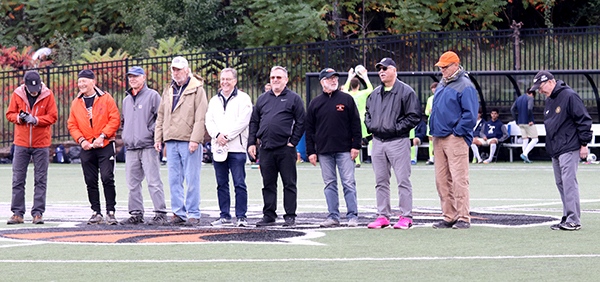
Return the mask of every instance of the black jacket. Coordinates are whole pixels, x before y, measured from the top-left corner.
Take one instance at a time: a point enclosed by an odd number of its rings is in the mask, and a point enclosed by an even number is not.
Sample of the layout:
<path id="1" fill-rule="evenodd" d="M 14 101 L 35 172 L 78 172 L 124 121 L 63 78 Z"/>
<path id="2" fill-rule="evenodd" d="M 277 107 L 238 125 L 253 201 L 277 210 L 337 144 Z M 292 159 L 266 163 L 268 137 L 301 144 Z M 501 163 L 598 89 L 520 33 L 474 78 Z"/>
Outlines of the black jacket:
<path id="1" fill-rule="evenodd" d="M 275 96 L 272 90 L 264 93 L 258 98 L 254 107 L 249 127 L 249 135 L 248 146 L 256 145 L 257 138 L 260 139 L 260 146 L 264 149 L 275 149 L 287 145 L 288 142 L 296 147 L 304 132 L 304 126 L 305 112 L 302 99 L 299 95 L 286 87 L 279 96 Z"/>
<path id="2" fill-rule="evenodd" d="M 335 90 L 330 95 L 324 92 L 310 102 L 307 112 L 306 125 L 306 151 L 308 156 L 316 153 L 321 154 L 327 153 L 350 152 L 351 148 L 360 149 L 361 145 L 361 131 L 360 118 L 356 104 L 353 98 L 348 94 L 339 90 Z"/>
<path id="3" fill-rule="evenodd" d="M 586 145 L 592 140 L 592 132 L 591 130 L 592 120 L 579 95 L 563 81 L 557 79 L 557 83 L 552 93 L 546 100 L 544 115 L 544 123 L 546 131 L 546 150 L 551 157 L 557 157 L 564 153 L 579 150 L 582 145 Z"/>
<path id="4" fill-rule="evenodd" d="M 396 80 L 393 87 L 390 91 L 384 91 L 384 85 L 381 85 L 372 92 L 367 99 L 366 105 L 365 124 L 369 133 L 373 133 L 374 137 L 382 141 L 392 140 L 405 137 L 408 138 L 410 130 L 416 126 L 421 119 L 421 112 L 420 103 L 417 96 L 412 88 L 399 80 Z"/>

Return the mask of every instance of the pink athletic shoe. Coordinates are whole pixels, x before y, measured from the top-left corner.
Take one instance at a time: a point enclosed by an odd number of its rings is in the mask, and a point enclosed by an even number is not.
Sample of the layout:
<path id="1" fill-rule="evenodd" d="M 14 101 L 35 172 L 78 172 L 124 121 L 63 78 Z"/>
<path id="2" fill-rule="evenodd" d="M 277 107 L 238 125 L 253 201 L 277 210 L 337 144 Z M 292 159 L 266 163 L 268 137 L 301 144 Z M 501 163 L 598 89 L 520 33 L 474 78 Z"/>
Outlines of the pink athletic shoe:
<path id="1" fill-rule="evenodd" d="M 412 221 L 411 219 L 400 217 L 399 221 L 392 227 L 395 229 L 408 229 L 412 227 L 413 226 Z"/>
<path id="2" fill-rule="evenodd" d="M 369 224 L 368 225 L 367 227 L 371 229 L 378 229 L 385 228 L 389 227 L 390 223 L 390 222 L 387 218 L 383 217 L 378 217 L 377 220 Z"/>

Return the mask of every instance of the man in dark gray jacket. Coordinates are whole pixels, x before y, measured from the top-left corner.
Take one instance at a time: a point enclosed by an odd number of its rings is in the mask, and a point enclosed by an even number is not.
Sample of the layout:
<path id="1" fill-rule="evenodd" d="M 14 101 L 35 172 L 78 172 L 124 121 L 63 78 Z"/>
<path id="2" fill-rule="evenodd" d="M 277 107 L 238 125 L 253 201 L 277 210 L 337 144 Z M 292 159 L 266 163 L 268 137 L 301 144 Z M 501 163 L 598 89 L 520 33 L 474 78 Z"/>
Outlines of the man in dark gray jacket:
<path id="1" fill-rule="evenodd" d="M 121 124 L 123 129 L 122 137 L 126 151 L 126 179 L 129 190 L 129 199 L 128 206 L 131 217 L 120 222 L 123 224 L 137 224 L 144 223 L 144 211 L 142 189 L 142 180 L 146 177 L 150 196 L 154 205 L 155 216 L 147 223 L 151 225 L 163 225 L 166 221 L 166 207 L 163 186 L 160 176 L 160 167 L 159 154 L 154 147 L 154 138 L 155 124 L 161 99 L 157 91 L 148 88 L 145 82 L 146 77 L 144 70 L 140 67 L 132 67 L 128 72 L 127 76 L 131 89 L 127 90 L 122 106 Z"/>
<path id="2" fill-rule="evenodd" d="M 409 178 L 411 173 L 409 132 L 421 121 L 421 112 L 420 103 L 414 91 L 411 87 L 397 79 L 397 70 L 395 62 L 390 58 L 385 58 L 376 64 L 382 84 L 373 91 L 367 99 L 366 106 L 365 123 L 368 132 L 373 134 L 373 148 L 371 157 L 376 180 L 377 220 L 369 224 L 367 228 L 384 228 L 390 225 L 391 210 L 390 199 L 390 179 L 391 175 L 390 168 L 393 168 L 398 182 L 400 215 L 399 220 L 393 227 L 399 229 L 409 229 L 412 225 L 412 186 Z"/>
<path id="3" fill-rule="evenodd" d="M 546 71 L 540 71 L 535 77 L 530 91 L 538 91 L 547 97 L 544 112 L 544 123 L 546 131 L 546 151 L 552 158 L 555 181 L 563 203 L 563 216 L 561 222 L 550 227 L 554 230 L 577 230 L 581 229 L 580 214 L 580 204 L 579 189 L 576 177 L 579 160 L 587 158 L 588 150 L 587 144 L 592 140 L 592 133 L 591 129 L 592 119 L 578 94 L 563 81 L 554 79 L 553 75 Z"/>

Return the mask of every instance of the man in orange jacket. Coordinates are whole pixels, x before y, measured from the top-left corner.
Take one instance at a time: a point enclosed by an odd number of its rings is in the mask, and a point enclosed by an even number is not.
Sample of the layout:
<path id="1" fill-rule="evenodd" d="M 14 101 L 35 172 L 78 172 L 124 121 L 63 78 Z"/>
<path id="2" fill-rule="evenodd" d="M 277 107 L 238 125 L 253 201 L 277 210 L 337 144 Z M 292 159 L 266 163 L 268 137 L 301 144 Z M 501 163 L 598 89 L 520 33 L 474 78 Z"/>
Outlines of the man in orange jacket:
<path id="1" fill-rule="evenodd" d="M 51 144 L 51 125 L 57 121 L 57 109 L 53 93 L 41 81 L 38 71 L 27 71 L 24 76 L 24 84 L 15 89 L 10 101 L 6 116 L 9 121 L 15 124 L 14 133 L 14 146 L 12 192 L 11 210 L 13 215 L 6 224 L 19 224 L 24 222 L 23 217 L 25 213 L 25 183 L 28 164 L 33 158 L 34 168 L 34 199 L 31 212 L 34 224 L 44 224 L 42 216 L 45 210 L 46 199 L 47 173 L 49 161 L 49 148 Z"/>
<path id="2" fill-rule="evenodd" d="M 106 224 L 113 225 L 118 224 L 115 215 L 116 194 L 114 180 L 115 156 L 115 147 L 114 142 L 117 131 L 120 125 L 120 114 L 113 98 L 110 94 L 99 89 L 96 85 L 95 75 L 93 71 L 86 69 L 80 72 L 78 76 L 78 83 L 79 93 L 72 103 L 68 123 L 68 128 L 72 137 L 80 144 L 83 150 L 80 157 L 89 199 L 93 214 L 86 224 L 99 224 L 104 222 L 101 210 L 98 180 L 98 172 L 100 172 L 105 195 L 107 216 Z"/>

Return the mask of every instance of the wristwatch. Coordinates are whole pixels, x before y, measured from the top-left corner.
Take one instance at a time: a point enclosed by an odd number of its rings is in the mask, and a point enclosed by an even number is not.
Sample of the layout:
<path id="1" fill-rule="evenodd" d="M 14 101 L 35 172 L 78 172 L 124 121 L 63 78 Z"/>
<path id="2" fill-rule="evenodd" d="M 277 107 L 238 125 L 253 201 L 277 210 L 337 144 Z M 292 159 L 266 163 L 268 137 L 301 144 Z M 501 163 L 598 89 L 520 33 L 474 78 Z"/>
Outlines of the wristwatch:
<path id="1" fill-rule="evenodd" d="M 106 139 L 107 136 L 103 133 L 101 133 L 99 137 L 103 137 L 101 138 Z"/>

